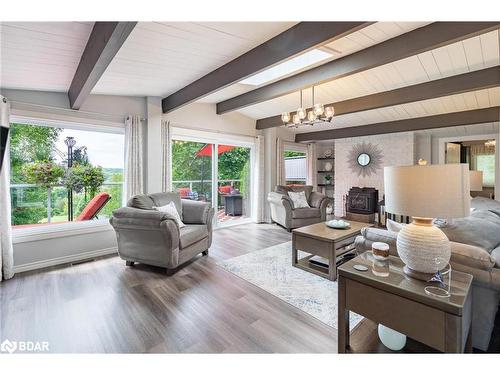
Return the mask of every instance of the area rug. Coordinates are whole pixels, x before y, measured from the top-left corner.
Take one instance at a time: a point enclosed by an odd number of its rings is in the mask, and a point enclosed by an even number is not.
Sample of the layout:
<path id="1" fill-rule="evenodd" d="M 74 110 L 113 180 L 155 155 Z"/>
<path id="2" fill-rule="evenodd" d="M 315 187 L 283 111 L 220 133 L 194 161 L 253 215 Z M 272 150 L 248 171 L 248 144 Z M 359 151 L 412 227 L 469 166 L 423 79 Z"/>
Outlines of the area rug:
<path id="1" fill-rule="evenodd" d="M 338 328 L 337 316 L 338 312 L 337 305 L 338 298 L 337 283 L 292 266 L 291 261 L 292 253 L 290 241 L 282 244 L 245 254 L 219 263 L 221 267 L 307 313 L 318 319 L 324 323 L 336 329 Z M 350 327 L 351 331 L 362 320 L 361 316 L 350 312 Z M 299 252 L 299 258 L 306 256 L 306 253 Z"/>

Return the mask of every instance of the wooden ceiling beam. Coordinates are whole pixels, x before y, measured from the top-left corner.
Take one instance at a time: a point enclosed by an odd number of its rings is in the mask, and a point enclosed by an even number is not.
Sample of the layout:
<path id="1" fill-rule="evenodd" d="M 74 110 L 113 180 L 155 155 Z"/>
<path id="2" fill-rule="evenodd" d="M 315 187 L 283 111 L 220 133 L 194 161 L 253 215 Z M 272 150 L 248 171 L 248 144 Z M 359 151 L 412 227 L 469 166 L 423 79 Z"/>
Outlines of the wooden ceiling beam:
<path id="1" fill-rule="evenodd" d="M 164 114 L 171 111 L 246 78 L 256 73 L 297 55 L 342 37 L 365 27 L 373 22 L 301 22 L 240 56 L 172 94 L 162 99 L 162 107 Z"/>
<path id="2" fill-rule="evenodd" d="M 337 79 L 415 55 L 500 28 L 500 22 L 436 22 L 426 26 L 422 27 L 346 56 L 326 63 L 316 67 L 237 96 L 217 103 L 217 114 L 222 114 L 279 97 L 329 81 Z"/>
<path id="3" fill-rule="evenodd" d="M 96 22 L 91 33 L 70 86 L 68 93 L 71 109 L 79 109 L 84 101 L 91 92 L 114 57 L 134 28 L 138 22 Z"/>
<path id="4" fill-rule="evenodd" d="M 401 120 L 378 123 L 352 127 L 337 128 L 321 131 L 295 134 L 295 142 L 309 142 L 375 135 L 411 131 L 460 126 L 492 122 L 498 122 L 500 119 L 500 107 L 489 107 L 489 108 L 465 111 L 429 116 Z"/>
<path id="5" fill-rule="evenodd" d="M 500 66 L 480 70 L 409 86 L 333 103 L 326 104 L 325 106 L 333 106 L 336 116 L 409 103 L 479 90 L 500 86 Z M 263 129 L 282 126 L 281 115 L 277 115 L 257 120 L 256 125 L 257 129 Z M 291 112 L 292 117 L 296 112 Z"/>

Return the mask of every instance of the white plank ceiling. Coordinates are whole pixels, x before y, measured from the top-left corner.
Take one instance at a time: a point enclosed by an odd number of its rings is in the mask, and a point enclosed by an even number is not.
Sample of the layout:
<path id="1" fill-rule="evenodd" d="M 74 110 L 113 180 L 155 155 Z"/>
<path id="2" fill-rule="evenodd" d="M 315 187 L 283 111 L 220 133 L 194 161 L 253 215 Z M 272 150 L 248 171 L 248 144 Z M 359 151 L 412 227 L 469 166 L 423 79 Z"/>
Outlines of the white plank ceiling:
<path id="1" fill-rule="evenodd" d="M 499 32 L 497 30 L 430 51 L 362 72 L 322 84 L 315 88 L 315 102 L 330 103 L 425 82 L 498 65 L 500 64 L 499 40 Z M 241 109 L 239 112 L 249 117 L 257 119 L 272 116 L 285 111 L 292 111 L 299 107 L 299 91 L 278 98 Z M 310 89 L 304 91 L 304 106 L 310 106 L 312 101 Z M 346 115 L 352 120 L 366 116 L 363 112 L 358 114 Z M 378 111 L 383 113 L 384 109 L 368 111 L 372 114 Z M 389 116 L 386 121 L 396 119 Z M 342 115 L 336 118 L 340 123 Z M 311 127 L 303 131 L 312 131 Z M 353 126 L 359 124 L 353 122 Z"/>
<path id="2" fill-rule="evenodd" d="M 77 67 L 93 26 L 93 22 L 1 22 L 0 27 L 0 53 L 1 57 L 0 76 L 0 87 L 31 90 L 56 91 L 67 91 Z"/>
<path id="3" fill-rule="evenodd" d="M 431 22 L 377 22 L 353 33 L 323 46 L 322 49 L 333 54 L 331 60 L 337 59 L 382 42 L 426 25 Z M 203 98 L 198 102 L 212 103 L 216 103 L 244 93 L 252 90 L 260 86 L 255 86 L 236 83 Z M 255 114 L 242 112 L 250 117 L 257 118 Z M 267 82 L 261 86 L 267 85 L 271 82 Z M 306 68 L 311 69 L 315 65 Z M 325 63 L 328 59 L 320 63 Z"/>
<path id="4" fill-rule="evenodd" d="M 308 132 L 347 127 L 362 125 L 420 117 L 442 114 L 461 111 L 485 108 L 495 106 L 500 106 L 500 87 L 489 89 L 479 90 L 466 93 L 437 98 L 394 106 L 349 114 L 334 117 L 332 123 L 323 123 L 315 125 L 312 127 L 302 127 L 291 130 L 298 133 Z"/>
<path id="5" fill-rule="evenodd" d="M 148 96 L 165 96 L 176 91 L 294 25 L 294 22 L 257 22 L 235 23 L 228 22 L 210 23 L 199 23 L 187 22 L 177 23 L 155 22 L 140 22 L 132 32 L 94 89 L 93 94 L 104 94 Z"/>

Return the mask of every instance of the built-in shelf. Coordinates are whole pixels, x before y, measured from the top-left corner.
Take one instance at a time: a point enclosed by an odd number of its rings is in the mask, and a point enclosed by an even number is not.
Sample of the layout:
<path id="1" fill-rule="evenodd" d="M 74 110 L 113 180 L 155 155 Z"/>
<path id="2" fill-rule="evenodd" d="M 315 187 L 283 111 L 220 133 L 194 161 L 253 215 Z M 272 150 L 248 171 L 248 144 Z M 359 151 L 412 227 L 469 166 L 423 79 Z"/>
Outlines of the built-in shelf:
<path id="1" fill-rule="evenodd" d="M 334 187 L 334 184 L 317 184 L 317 186 L 322 187 Z"/>
<path id="2" fill-rule="evenodd" d="M 321 157 L 317 158 L 317 160 L 333 160 L 336 158 L 332 157 Z"/>
<path id="3" fill-rule="evenodd" d="M 319 171 L 316 173 L 329 173 L 333 174 L 335 172 L 333 171 Z"/>

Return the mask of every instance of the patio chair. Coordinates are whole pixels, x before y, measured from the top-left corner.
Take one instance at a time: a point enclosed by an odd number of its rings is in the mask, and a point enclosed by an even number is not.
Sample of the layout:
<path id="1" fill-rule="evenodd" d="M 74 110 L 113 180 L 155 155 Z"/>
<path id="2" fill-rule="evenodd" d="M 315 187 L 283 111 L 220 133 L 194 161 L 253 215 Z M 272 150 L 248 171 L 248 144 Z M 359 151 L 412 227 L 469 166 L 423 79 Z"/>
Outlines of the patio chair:
<path id="1" fill-rule="evenodd" d="M 107 203 L 112 198 L 110 194 L 106 192 L 101 192 L 94 197 L 85 207 L 80 214 L 75 220 L 75 222 L 86 221 L 91 220 L 97 218 L 97 216 Z M 68 223 L 68 221 L 61 222 L 57 222 L 36 224 L 31 224 L 15 225 L 13 229 L 27 228 L 29 227 L 54 225 L 59 224 Z"/>
<path id="2" fill-rule="evenodd" d="M 104 207 L 111 198 L 110 194 L 106 192 L 101 192 L 94 197 L 86 206 L 82 211 L 75 221 L 85 221 L 94 219 Z"/>

